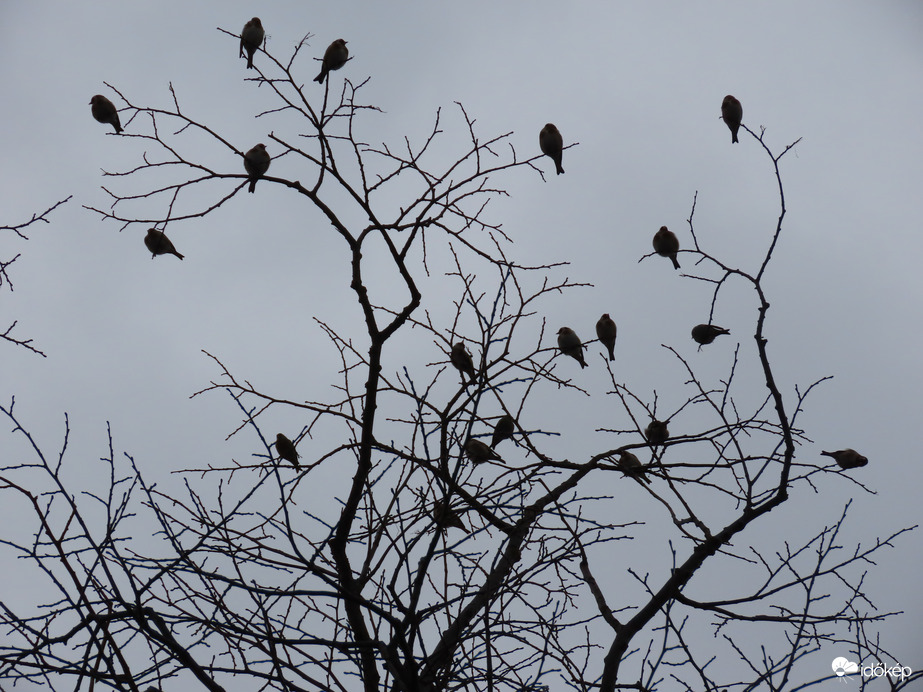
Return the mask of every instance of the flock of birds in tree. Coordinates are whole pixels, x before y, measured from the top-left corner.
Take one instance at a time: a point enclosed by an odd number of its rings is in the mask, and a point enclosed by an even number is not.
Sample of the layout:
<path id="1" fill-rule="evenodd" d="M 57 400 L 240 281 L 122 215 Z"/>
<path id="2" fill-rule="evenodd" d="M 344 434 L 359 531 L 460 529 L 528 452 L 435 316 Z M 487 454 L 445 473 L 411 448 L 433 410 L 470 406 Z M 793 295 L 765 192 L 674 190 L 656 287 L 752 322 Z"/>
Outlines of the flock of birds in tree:
<path id="1" fill-rule="evenodd" d="M 244 167 L 249 179 L 248 193 L 254 193 L 257 181 L 267 173 L 272 159 L 264 144 L 260 143 L 248 150 L 243 156 Z M 260 19 L 256 16 L 245 24 L 240 37 L 239 57 L 246 55 L 248 69 L 254 69 L 253 56 L 264 42 L 265 32 Z M 344 39 L 337 39 L 328 46 L 321 61 L 321 71 L 313 80 L 321 84 L 326 80 L 330 71 L 340 70 L 349 58 L 349 52 Z M 98 94 L 93 96 L 90 102 L 92 116 L 100 123 L 113 125 L 116 134 L 121 134 L 123 130 L 117 109 L 113 103 L 103 95 Z M 163 230 L 153 228 L 148 230 L 143 242 L 153 256 L 171 254 L 182 260 L 184 256 L 177 251 L 173 243 L 165 234 Z"/>
<path id="2" fill-rule="evenodd" d="M 494 428 L 490 445 L 470 436 L 463 445 L 464 454 L 475 465 L 491 461 L 505 463 L 493 448 L 505 440 L 514 438 L 516 421 L 507 413 L 499 418 Z M 253 56 L 264 43 L 265 32 L 259 17 L 254 17 L 245 24 L 240 36 L 239 58 L 246 56 L 248 69 L 254 69 Z M 555 124 L 547 123 L 539 132 L 539 146 L 542 153 L 553 160 L 557 176 L 563 173 L 563 137 Z M 249 179 L 248 193 L 253 193 L 257 182 L 269 169 L 271 158 L 263 143 L 254 146 L 243 155 L 244 167 Z M 328 46 L 321 61 L 321 71 L 313 80 L 323 84 L 330 72 L 341 69 L 350 58 L 345 39 L 337 39 Z M 557 344 L 560 352 L 575 359 L 582 369 L 588 367 L 583 353 L 585 346 L 573 329 L 565 326 L 557 331 Z M 92 117 L 100 123 L 112 125 L 117 135 L 123 131 L 116 106 L 105 96 L 97 94 L 90 101 Z M 677 236 L 663 225 L 653 236 L 653 247 L 656 254 L 670 259 L 675 269 L 681 269 L 677 257 L 680 248 Z M 458 342 L 451 347 L 450 362 L 466 378 L 465 387 L 478 381 L 472 357 L 464 343 Z M 721 104 L 722 118 L 730 130 L 733 143 L 738 143 L 738 132 L 742 122 L 743 110 L 740 101 L 732 95 L 726 95 Z M 143 241 L 153 256 L 168 254 L 184 259 L 162 230 L 150 228 Z M 630 451 L 622 451 L 617 462 L 619 471 L 643 484 L 652 483 L 646 476 L 647 467 Z M 617 325 L 607 312 L 601 316 L 596 325 L 597 339 L 607 349 L 609 361 L 614 360 L 614 349 L 617 333 Z M 821 451 L 821 455 L 830 456 L 842 470 L 865 466 L 869 460 L 851 448 L 831 452 Z M 433 515 L 437 525 L 443 530 L 451 527 L 466 528 L 456 512 L 436 499 Z M 730 335 L 730 330 L 712 324 L 699 324 L 692 328 L 691 336 L 700 346 L 711 344 L 719 335 Z M 667 422 L 652 419 L 644 431 L 645 438 L 651 447 L 665 444 L 669 436 Z M 295 443 L 279 432 L 274 445 L 280 458 L 300 469 Z"/>

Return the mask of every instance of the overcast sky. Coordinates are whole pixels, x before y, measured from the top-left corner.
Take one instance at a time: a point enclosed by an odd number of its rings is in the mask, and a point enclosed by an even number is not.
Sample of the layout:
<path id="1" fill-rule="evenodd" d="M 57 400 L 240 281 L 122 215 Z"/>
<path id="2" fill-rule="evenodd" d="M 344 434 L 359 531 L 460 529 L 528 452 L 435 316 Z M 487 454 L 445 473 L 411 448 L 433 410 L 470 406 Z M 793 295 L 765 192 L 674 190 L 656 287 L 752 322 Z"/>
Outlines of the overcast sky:
<path id="1" fill-rule="evenodd" d="M 18 223 L 71 194 L 73 199 L 28 233 L 28 243 L 0 234 L 0 256 L 23 255 L 11 268 L 15 291 L 0 292 L 0 329 L 18 319 L 15 336 L 31 338 L 47 359 L 0 341 L 0 401 L 16 396 L 17 414 L 49 454 L 59 450 L 68 412 L 74 480 L 91 484 L 106 449 L 106 422 L 111 422 L 117 453 L 125 451 L 162 484 L 179 484 L 168 471 L 247 459 L 260 448 L 251 435 L 224 439 L 239 423 L 239 411 L 224 394 L 188 398 L 221 374 L 202 348 L 262 389 L 295 399 L 319 399 L 331 392 L 337 360 L 312 315 L 360 341 L 363 335 L 342 241 L 307 203 L 282 186 L 260 183 L 255 195 L 239 194 L 209 217 L 167 229 L 185 261 L 147 254 L 141 225 L 123 231 L 82 207 L 109 204 L 101 184 L 136 193 L 141 184 L 104 179 L 100 172 L 134 168 L 146 148 L 93 121 L 88 102 L 98 92 L 124 107 L 105 81 L 139 105 L 169 107 L 171 82 L 185 113 L 208 124 L 243 151 L 267 138 L 269 131 L 295 138 L 290 119 L 253 117 L 275 105 L 269 90 L 250 83 L 235 40 L 216 28 L 237 32 L 253 14 L 262 17 L 271 51 L 284 62 L 302 36 L 314 36 L 295 66 L 319 99 L 324 88 L 311 82 L 326 44 L 346 37 L 353 59 L 333 80 L 372 78 L 363 95 L 384 112 L 364 118 L 364 141 L 398 146 L 406 135 L 420 142 L 442 107 L 444 152 L 463 152 L 465 131 L 455 101 L 463 103 L 483 139 L 507 132 L 520 157 L 535 154 L 541 125 L 554 121 L 568 145 L 561 177 L 543 159 L 546 181 L 524 168 L 495 182 L 512 194 L 492 206 L 491 215 L 515 241 L 510 252 L 524 263 L 570 261 L 558 275 L 594 285 L 546 300 L 549 348 L 557 327 L 568 324 L 587 340 L 600 313 L 610 312 L 619 325 L 617 373 L 642 394 L 656 389 L 667 410 L 685 401 L 684 372 L 660 344 L 673 345 L 715 380 L 727 372 L 737 342 L 752 365 L 756 296 L 740 281 L 722 292 L 713 320 L 733 332 L 697 354 L 688 329 L 708 319 L 711 292 L 655 257 L 640 262 L 656 229 L 666 224 L 690 247 L 687 219 L 697 190 L 696 231 L 727 263 L 754 271 L 775 226 L 779 203 L 769 160 L 749 134 L 734 146 L 719 114 L 724 94 L 738 96 L 750 129 L 766 128 L 766 141 L 776 152 L 803 138 L 781 162 L 789 215 L 766 280 L 770 355 L 785 396 L 828 374 L 835 376 L 812 394 L 799 424 L 816 444 L 799 448 L 799 459 L 813 459 L 821 449 L 853 447 L 870 457 L 869 466 L 853 472 L 875 496 L 838 477 L 825 476 L 816 495 L 801 487 L 766 523 L 783 533 L 800 523 L 807 536 L 835 521 L 845 501 L 856 496 L 846 534 L 864 542 L 921 521 L 922 453 L 905 435 L 920 428 L 923 338 L 921 198 L 923 187 L 923 4 L 917 1 L 561 3 L 433 2 L 104 2 L 60 3 L 6 0 L 0 5 L 4 154 L 0 161 L 0 224 Z M 867 587 L 878 608 L 908 613 L 883 629 L 883 641 L 911 665 L 921 664 L 923 599 L 918 588 L 923 532 L 917 531 L 882 558 Z M 601 448 L 591 431 L 615 425 L 599 353 L 591 348 L 589 368 L 572 376 L 596 396 L 551 399 L 529 410 L 537 424 L 565 432 L 551 451 L 575 460 Z M 240 172 L 240 160 L 213 143 L 178 139 L 217 168 Z M 394 373 L 408 360 L 430 363 L 441 358 L 428 336 L 417 348 L 390 354 L 385 368 Z M 305 422 L 297 411 L 278 410 L 265 423 L 265 431 L 298 430 Z M 0 577 L 0 598 L 28 589 L 26 580 L 7 568 Z M 5 424 L 0 427 L 0 455 L 4 463 L 24 447 Z M 424 304 L 437 314 L 450 308 L 455 295 L 430 293 Z M 298 179 L 297 161 L 290 157 L 273 164 L 271 174 Z M 838 651 L 817 654 L 819 676 Z M 2 524 L 11 521 L 14 508 L 0 506 Z"/>

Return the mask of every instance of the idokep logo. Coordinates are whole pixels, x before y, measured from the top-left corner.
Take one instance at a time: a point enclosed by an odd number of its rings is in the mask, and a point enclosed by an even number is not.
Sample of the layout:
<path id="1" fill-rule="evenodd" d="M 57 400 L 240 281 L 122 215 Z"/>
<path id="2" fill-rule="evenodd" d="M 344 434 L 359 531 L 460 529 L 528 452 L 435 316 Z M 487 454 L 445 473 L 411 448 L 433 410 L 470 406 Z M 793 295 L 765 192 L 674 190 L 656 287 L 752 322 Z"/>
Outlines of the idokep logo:
<path id="1" fill-rule="evenodd" d="M 853 674 L 858 672 L 859 668 L 858 664 L 843 657 L 839 657 L 834 659 L 831 665 L 834 672 L 837 676 L 841 677 L 845 675 Z"/>
<path id="2" fill-rule="evenodd" d="M 832 661 L 831 666 L 835 674 L 839 677 L 855 674 L 859 674 L 866 678 L 875 678 L 887 676 L 894 680 L 902 681 L 911 676 L 913 671 L 910 667 L 904 666 L 897 664 L 889 667 L 880 662 L 873 665 L 860 666 L 844 657 L 837 657 Z"/>

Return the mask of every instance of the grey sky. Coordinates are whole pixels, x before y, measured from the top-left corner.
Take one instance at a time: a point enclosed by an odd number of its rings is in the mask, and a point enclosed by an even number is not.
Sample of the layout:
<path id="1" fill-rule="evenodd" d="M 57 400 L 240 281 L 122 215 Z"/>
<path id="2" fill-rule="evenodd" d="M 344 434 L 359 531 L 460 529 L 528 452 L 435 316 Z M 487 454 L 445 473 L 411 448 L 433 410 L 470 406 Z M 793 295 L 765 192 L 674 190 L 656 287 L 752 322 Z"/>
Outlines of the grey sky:
<path id="1" fill-rule="evenodd" d="M 223 394 L 187 398 L 220 375 L 203 348 L 261 389 L 299 400 L 325 397 L 338 362 L 312 315 L 362 340 L 342 242 L 317 213 L 283 187 L 261 182 L 254 195 L 239 194 L 211 216 L 167 228 L 184 261 L 168 256 L 149 259 L 140 225 L 122 231 L 81 207 L 109 204 L 101 185 L 134 192 L 140 185 L 101 177 L 100 170 L 126 170 L 141 163 L 142 143 L 113 136 L 90 117 L 89 98 L 99 92 L 124 105 L 102 82 L 113 84 L 136 104 L 169 106 L 171 81 L 185 113 L 209 124 L 242 150 L 266 141 L 269 131 L 295 138 L 290 117 L 253 118 L 275 104 L 268 89 L 249 83 L 235 40 L 215 28 L 237 32 L 251 15 L 261 16 L 271 52 L 284 61 L 305 33 L 315 35 L 296 63 L 311 94 L 319 57 L 333 38 L 347 38 L 353 59 L 333 80 L 371 78 L 363 97 L 385 112 L 365 117 L 364 141 L 400 146 L 405 135 L 421 143 L 441 106 L 445 133 L 438 151 L 454 157 L 466 147 L 464 125 L 454 101 L 463 103 L 483 139 L 509 131 L 520 159 L 536 154 L 541 125 L 554 121 L 568 145 L 561 177 L 543 160 L 547 181 L 523 170 L 495 181 L 512 195 L 492 205 L 491 215 L 515 241 L 509 252 L 524 263 L 570 261 L 557 275 L 594 284 L 547 300 L 547 346 L 564 323 L 589 340 L 599 314 L 609 311 L 618 324 L 617 372 L 642 395 L 656 389 L 667 411 L 685 401 L 682 370 L 660 344 L 673 345 L 715 379 L 726 373 L 736 343 L 752 368 L 755 297 L 743 283 L 729 286 L 719 297 L 714 321 L 733 332 L 697 354 L 688 330 L 707 319 L 711 292 L 655 256 L 638 263 L 658 226 L 667 225 L 690 247 L 687 219 L 697 190 L 696 229 L 701 241 L 731 264 L 754 270 L 776 223 L 777 193 L 769 160 L 748 134 L 735 146 L 719 116 L 721 99 L 730 92 L 743 102 L 745 125 L 766 128 L 766 140 L 776 152 L 802 137 L 781 163 L 789 215 L 769 273 L 769 348 L 786 396 L 827 374 L 836 376 L 812 394 L 800 424 L 817 444 L 800 449 L 800 458 L 813 458 L 822 449 L 854 447 L 870 457 L 870 466 L 852 473 L 878 495 L 864 493 L 846 479 L 824 477 L 816 496 L 802 489 L 766 522 L 766 545 L 803 527 L 805 537 L 835 520 L 844 501 L 855 494 L 848 536 L 864 542 L 919 522 L 923 464 L 914 438 L 921 419 L 919 344 L 923 342 L 920 211 L 923 169 L 923 5 L 918 2 L 808 2 L 499 3 L 111 2 L 61 3 L 6 0 L 0 8 L 4 154 L 0 161 L 1 223 L 17 223 L 71 194 L 74 198 L 21 242 L 0 235 L 0 256 L 23 255 L 11 268 L 15 291 L 0 293 L 0 329 L 17 319 L 16 336 L 33 338 L 47 360 L 0 341 L 0 400 L 15 396 L 18 415 L 49 453 L 59 449 L 65 411 L 70 414 L 73 482 L 92 484 L 111 421 L 117 453 L 125 450 L 160 483 L 178 488 L 177 469 L 248 460 L 260 447 L 247 434 L 223 441 L 239 423 L 238 411 Z M 878 608 L 908 613 L 883 629 L 883 639 L 911 665 L 921 664 L 923 599 L 917 586 L 923 537 L 918 530 L 887 555 L 866 584 Z M 576 460 L 602 445 L 593 429 L 616 426 L 598 351 L 590 348 L 588 369 L 572 376 L 595 395 L 590 400 L 563 392 L 530 413 L 535 424 L 563 431 L 550 451 Z M 213 165 L 243 173 L 240 160 L 212 143 L 189 136 L 177 140 Z M 404 354 L 392 353 L 387 367 L 441 360 L 432 341 L 411 342 Z M 266 433 L 301 429 L 301 414 L 278 409 L 263 423 Z M 14 568 L 0 575 L 0 599 L 30 586 Z M 427 309 L 443 312 L 456 295 L 434 290 L 424 295 Z M 291 157 L 273 163 L 270 174 L 296 179 L 302 175 Z M 0 429 L 0 457 L 20 453 L 24 445 Z M 208 184 L 208 199 L 231 191 L 236 180 Z M 0 505 L 0 524 L 14 522 L 18 509 Z M 819 655 L 818 671 L 838 653 Z M 690 255 L 679 255 L 684 269 L 693 269 Z"/>

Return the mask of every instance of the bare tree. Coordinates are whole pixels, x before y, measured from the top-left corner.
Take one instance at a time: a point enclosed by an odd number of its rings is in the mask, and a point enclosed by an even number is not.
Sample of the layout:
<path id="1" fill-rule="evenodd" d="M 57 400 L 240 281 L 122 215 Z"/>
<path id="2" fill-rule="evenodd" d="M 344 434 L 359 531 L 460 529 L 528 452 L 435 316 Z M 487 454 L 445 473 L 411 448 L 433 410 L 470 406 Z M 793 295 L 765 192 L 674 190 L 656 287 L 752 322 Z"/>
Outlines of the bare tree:
<path id="1" fill-rule="evenodd" d="M 497 180 L 520 173 L 544 175 L 539 155 L 518 155 L 508 133 L 483 139 L 460 103 L 450 116 L 439 111 L 427 136 L 395 146 L 366 144 L 367 116 L 378 110 L 361 100 L 362 87 L 341 76 L 309 91 L 295 62 L 308 36 L 285 63 L 261 50 L 253 80 L 276 99 L 260 116 L 296 112 L 306 132 L 268 135 L 273 159 L 294 158 L 302 175 L 294 181 L 266 172 L 256 191 L 283 185 L 323 217 L 348 254 L 351 272 L 345 279 L 362 309 L 362 330 L 343 334 L 318 321 L 340 361 L 335 400 L 303 401 L 299 392 L 271 392 L 225 366 L 220 353 L 209 353 L 219 375 L 194 396 L 229 395 L 242 413 L 230 435 L 248 435 L 256 449 L 250 461 L 186 469 L 186 495 L 172 497 L 146 481 L 131 455 L 118 456 L 110 439 L 108 492 L 89 496 L 92 510 L 61 479 L 69 431 L 55 456 L 46 453 L 10 404 L 0 408 L 31 447 L 33 458 L 4 464 L 0 487 L 31 506 L 37 526 L 32 542 L 5 542 L 41 569 L 56 595 L 37 607 L 3 604 L 0 679 L 57 683 L 72 678 L 118 689 L 190 687 L 194 679 L 205 689 L 377 690 L 704 689 L 798 689 L 820 679 L 798 667 L 803 657 L 832 641 L 862 661 L 888 654 L 874 635 L 877 625 L 892 614 L 876 610 L 863 590 L 863 570 L 909 528 L 842 555 L 840 543 L 847 511 L 821 531 L 767 549 L 756 532 L 791 503 L 789 488 L 815 485 L 840 468 L 795 456 L 809 435 L 796 425 L 807 396 L 823 379 L 788 394 L 772 369 L 765 326 L 769 304 L 762 281 L 783 228 L 785 200 L 779 163 L 796 141 L 775 154 L 761 134 L 746 130 L 763 149 L 778 181 L 780 213 L 756 273 L 726 265 L 694 227 L 695 199 L 688 221 L 696 245 L 682 254 L 697 261 L 687 280 L 714 284 L 712 308 L 733 277 L 751 285 L 758 298 L 752 343 L 766 388 L 747 409 L 737 401 L 738 350 L 721 382 L 707 382 L 675 348 L 665 349 L 687 372 L 685 401 L 666 411 L 656 394 L 630 390 L 609 365 L 610 397 L 624 412 L 604 447 L 574 459 L 554 457 L 547 442 L 560 431 L 530 427 L 527 411 L 560 389 L 580 391 L 540 315 L 545 297 L 583 285 L 560 276 L 562 265 L 524 266 L 513 259 L 514 240 L 487 214 L 490 200 L 507 194 Z M 182 108 L 173 88 L 172 109 L 147 108 L 116 88 L 129 118 L 122 136 L 144 141 L 152 148 L 132 170 L 106 174 L 129 192 L 106 187 L 112 207 L 90 209 L 123 230 L 194 223 L 243 191 L 250 181 L 242 160 L 252 143 L 238 146 Z M 627 570 L 613 579 L 610 547 L 635 535 L 639 522 L 608 520 L 610 478 L 644 495 L 673 536 L 663 547 L 673 564 L 658 573 Z M 281 407 L 302 411 L 305 426 L 293 440 L 302 458 L 282 462 L 263 423 L 269 410 Z M 232 170 L 218 170 L 184 155 L 188 137 L 241 158 Z M 703 422 L 698 432 L 658 438 L 645 431 L 653 419 L 667 424 L 682 415 Z M 318 470 L 332 468 L 343 483 L 334 503 L 318 502 Z M 438 282 L 453 284 L 455 300 L 423 309 L 424 290 Z M 386 267 L 401 289 L 375 295 L 365 277 Z M 141 550 L 130 537 L 155 522 L 162 545 L 159 551 Z M 406 356 L 406 333 L 431 341 L 429 363 Z M 697 588 L 725 571 L 735 573 L 716 600 Z M 457 156 L 446 165 L 434 151 L 450 128 Z M 498 421 L 513 419 L 511 439 L 487 446 Z M 472 355 L 473 374 L 449 356 L 457 343 Z M 159 170 L 170 182 L 147 189 L 144 176 Z M 920 673 L 894 683 L 900 690 Z"/>
<path id="2" fill-rule="evenodd" d="M 71 198 L 70 196 L 63 200 L 59 201 L 39 214 L 33 214 L 32 218 L 28 221 L 8 226 L 0 226 L 0 231 L 9 231 L 21 240 L 28 242 L 29 238 L 23 231 L 36 222 L 50 223 L 47 217 L 58 207 L 67 202 Z M 32 339 L 22 339 L 15 337 L 12 333 L 18 322 L 14 321 L 0 334 L 0 338 L 19 346 L 44 357 L 44 353 L 33 345 Z M 20 252 L 8 259 L 0 257 L 0 292 L 5 286 L 11 293 L 14 289 L 13 283 L 8 270 L 21 256 Z"/>

